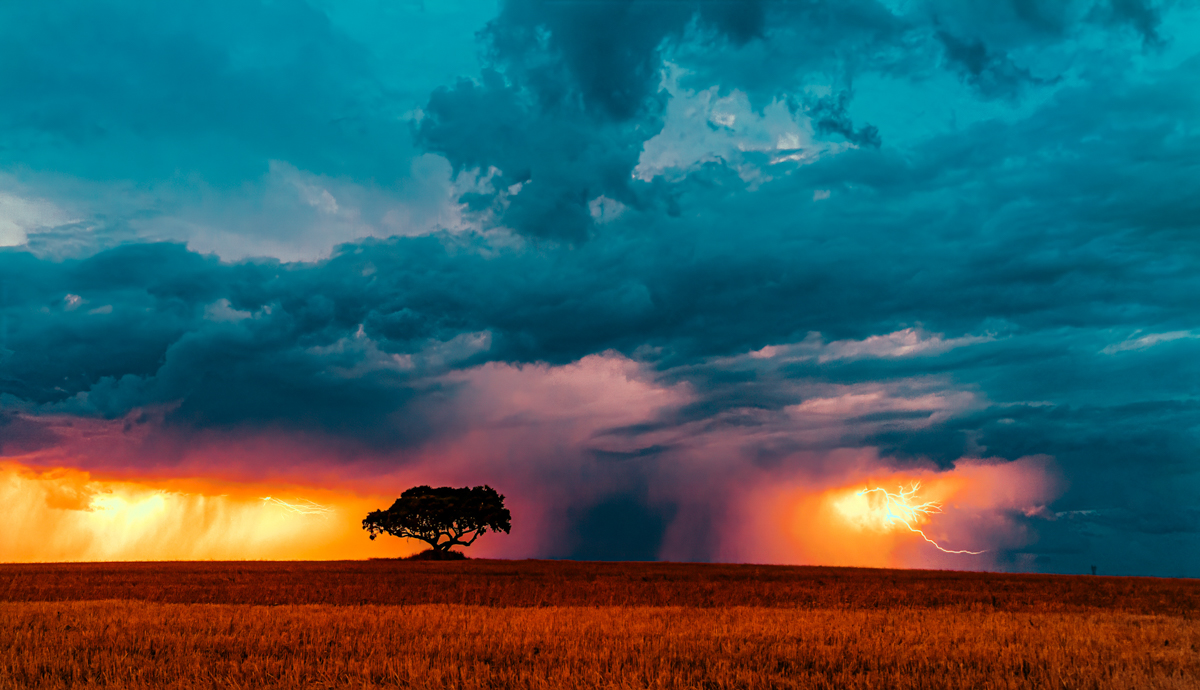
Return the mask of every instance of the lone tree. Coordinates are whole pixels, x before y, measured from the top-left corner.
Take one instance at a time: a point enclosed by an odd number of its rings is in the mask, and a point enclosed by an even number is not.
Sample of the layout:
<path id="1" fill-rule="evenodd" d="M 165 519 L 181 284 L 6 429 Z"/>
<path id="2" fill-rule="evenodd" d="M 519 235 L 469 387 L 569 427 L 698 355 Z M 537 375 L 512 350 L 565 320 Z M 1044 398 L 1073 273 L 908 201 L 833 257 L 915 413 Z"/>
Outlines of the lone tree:
<path id="1" fill-rule="evenodd" d="M 480 535 L 490 531 L 511 532 L 511 514 L 503 505 L 504 497 L 488 485 L 466 488 L 417 486 L 404 491 L 389 509 L 371 511 L 363 521 L 363 528 L 369 532 L 373 541 L 381 532 L 402 538 L 418 539 L 429 544 L 435 558 L 448 554 L 453 546 L 471 546 Z"/>

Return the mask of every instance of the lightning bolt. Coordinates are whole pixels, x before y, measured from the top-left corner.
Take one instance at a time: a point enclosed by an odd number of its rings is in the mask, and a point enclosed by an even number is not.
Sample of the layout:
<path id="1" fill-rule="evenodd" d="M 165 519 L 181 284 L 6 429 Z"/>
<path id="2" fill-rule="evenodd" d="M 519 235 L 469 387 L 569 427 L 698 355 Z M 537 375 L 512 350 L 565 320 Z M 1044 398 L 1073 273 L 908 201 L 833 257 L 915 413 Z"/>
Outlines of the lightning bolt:
<path id="1" fill-rule="evenodd" d="M 318 515 L 325 516 L 330 514 L 334 511 L 330 508 L 308 500 L 302 500 L 296 503 L 285 501 L 281 499 L 268 496 L 261 499 L 266 503 L 277 505 L 291 512 L 302 515 Z"/>
<path id="2" fill-rule="evenodd" d="M 920 483 L 915 481 L 907 491 L 900 486 L 897 493 L 893 494 L 881 488 L 865 489 L 856 495 L 863 496 L 874 493 L 881 493 L 885 500 L 886 518 L 889 523 L 897 521 L 903 524 L 911 531 L 918 534 L 926 541 L 939 550 L 951 554 L 961 554 L 980 555 L 985 551 L 953 550 L 945 549 L 929 537 L 920 529 L 912 526 L 920 517 L 935 514 L 941 512 L 941 504 L 933 501 L 929 501 L 922 503 L 914 503 Z"/>

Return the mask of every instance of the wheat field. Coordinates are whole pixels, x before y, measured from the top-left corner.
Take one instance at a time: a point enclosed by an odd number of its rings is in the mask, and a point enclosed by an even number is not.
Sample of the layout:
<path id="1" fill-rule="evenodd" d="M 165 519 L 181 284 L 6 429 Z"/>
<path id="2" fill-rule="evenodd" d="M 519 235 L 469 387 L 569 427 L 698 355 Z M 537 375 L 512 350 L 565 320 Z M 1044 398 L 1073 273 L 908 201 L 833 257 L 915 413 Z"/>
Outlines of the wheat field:
<path id="1" fill-rule="evenodd" d="M 782 568 L 755 579 L 752 567 L 639 564 L 474 563 L 450 566 L 419 564 L 113 564 L 51 567 L 64 576 L 46 578 L 46 566 L 0 566 L 0 688 L 581 688 L 1200 688 L 1200 625 L 1192 605 L 1196 581 L 985 576 L 979 574 Z M 321 582 L 332 600 L 361 597 L 377 571 L 413 586 L 377 595 L 386 600 L 399 591 L 430 598 L 439 585 L 462 601 L 487 591 L 493 606 L 459 602 L 322 604 L 308 602 Z M 776 593 L 839 591 L 832 581 L 869 592 L 845 606 L 818 600 L 792 605 Z M 611 599 L 623 580 L 627 597 L 664 600 L 694 597 L 693 605 L 613 605 L 579 599 L 590 590 L 600 599 Z M 245 602 L 253 587 L 204 588 L 184 574 L 201 572 L 236 585 L 240 569 L 272 605 Z M 98 600 L 89 597 L 116 587 L 150 596 Z M 714 604 L 722 595 L 732 602 L 758 598 L 770 605 Z M 286 577 L 264 577 L 266 572 L 291 573 L 294 589 L 280 588 Z M 572 605 L 545 604 L 555 590 Z M 283 590 L 307 603 L 278 603 Z M 1002 594 L 949 597 L 945 592 L 990 592 Z M 202 598 L 225 600 L 212 603 L 163 601 Z M 361 577 L 353 585 L 348 577 L 358 566 Z"/>

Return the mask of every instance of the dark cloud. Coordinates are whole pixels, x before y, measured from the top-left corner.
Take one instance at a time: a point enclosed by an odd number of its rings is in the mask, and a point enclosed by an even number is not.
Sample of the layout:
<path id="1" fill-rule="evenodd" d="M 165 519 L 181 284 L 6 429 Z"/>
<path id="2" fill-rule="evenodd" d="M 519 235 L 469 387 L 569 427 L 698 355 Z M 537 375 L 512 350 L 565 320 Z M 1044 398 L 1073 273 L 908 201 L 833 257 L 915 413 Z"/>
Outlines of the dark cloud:
<path id="1" fill-rule="evenodd" d="M 958 69 L 969 82 L 987 96 L 997 96 L 1014 97 L 1019 94 L 1021 87 L 1027 84 L 1046 84 L 1047 80 L 1036 78 L 1029 69 L 1018 66 L 1008 55 L 991 50 L 981 39 L 967 40 L 961 39 L 944 30 L 939 30 L 936 35 L 944 47 L 947 61 Z"/>
<path id="2" fill-rule="evenodd" d="M 1158 32 L 1158 27 L 1161 21 L 1160 9 L 1151 2 L 1144 0 L 1110 0 L 1111 17 L 1117 22 L 1127 24 L 1136 30 L 1142 37 L 1144 42 L 1151 45 L 1160 43 L 1162 39 Z"/>
<path id="3" fill-rule="evenodd" d="M 587 239 L 594 225 L 588 203 L 602 195 L 639 208 L 646 202 L 629 185 L 643 142 L 660 127 L 662 96 L 657 93 L 662 69 L 661 48 L 696 19 L 739 44 L 761 35 L 764 8 L 757 2 L 715 5 L 703 2 L 647 3 L 643 2 L 571 3 L 537 0 L 510 1 L 483 33 L 493 67 L 484 70 L 478 83 L 467 79 L 432 94 L 417 132 L 420 144 L 447 157 L 456 168 L 498 169 L 491 195 L 470 194 L 462 199 L 475 212 L 489 211 L 502 223 L 532 237 L 579 242 Z"/>
<path id="4" fill-rule="evenodd" d="M 7 455 L 22 455 L 53 446 L 61 439 L 51 430 L 37 420 L 18 415 L 15 411 L 0 412 L 0 453 Z"/>
<path id="5" fill-rule="evenodd" d="M 671 505 L 647 505 L 633 496 L 625 494 L 608 499 L 589 507 L 578 515 L 573 515 L 574 531 L 571 550 L 565 557 L 577 559 L 621 561 L 651 561 L 657 559 L 661 551 L 666 530 L 677 510 Z"/>
<path id="6" fill-rule="evenodd" d="M 570 99 L 580 98 L 586 108 L 617 119 L 630 119 L 644 110 L 647 99 L 657 90 L 664 41 L 679 36 L 695 19 L 739 45 L 764 35 L 765 3 L 758 0 L 734 3 L 679 0 L 665 3 L 622 0 L 615 2 L 561 2 L 554 0 L 510 0 L 484 33 L 494 60 L 516 80 L 533 90 L 541 106 L 557 107 Z"/>
<path id="7" fill-rule="evenodd" d="M 806 114 L 811 117 L 818 133 L 825 135 L 839 135 L 847 141 L 860 146 L 877 148 L 881 147 L 881 139 L 877 128 L 870 125 L 855 129 L 846 109 L 850 96 L 849 91 L 843 91 L 834 96 L 816 99 L 808 106 Z"/>
<path id="8" fill-rule="evenodd" d="M 473 212 L 494 214 L 499 221 L 529 236 L 579 242 L 588 238 L 593 224 L 588 202 L 602 195 L 633 204 L 638 203 L 629 186 L 630 172 L 636 164 L 643 135 L 633 126 L 598 119 L 569 100 L 547 110 L 518 85 L 508 83 L 500 72 L 485 70 L 480 85 L 466 79 L 455 86 L 433 93 L 418 131 L 418 140 L 429 149 L 445 155 L 457 169 L 499 170 L 490 183 L 492 193 L 465 197 Z"/>

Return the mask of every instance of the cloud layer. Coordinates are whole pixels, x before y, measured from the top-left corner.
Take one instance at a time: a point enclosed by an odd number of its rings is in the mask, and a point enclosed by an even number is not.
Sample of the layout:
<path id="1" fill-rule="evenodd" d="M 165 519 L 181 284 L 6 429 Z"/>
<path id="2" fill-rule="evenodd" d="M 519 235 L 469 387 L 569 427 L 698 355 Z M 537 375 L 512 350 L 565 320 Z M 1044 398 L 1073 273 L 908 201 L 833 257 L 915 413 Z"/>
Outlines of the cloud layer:
<path id="1" fill-rule="evenodd" d="M 514 535 L 485 547 L 495 555 L 860 562 L 794 538 L 793 508 L 861 481 L 919 480 L 947 490 L 940 530 L 990 551 L 976 562 L 897 543 L 882 564 L 1177 575 L 1198 573 L 1197 360 L 1200 62 L 1200 7 L 1188 2 L 678 2 L 570 3 L 512 0 L 498 4 L 232 3 L 222 7 L 115 3 L 0 9 L 1 68 L 0 179 L 0 454 L 26 466 L 80 468 L 110 481 L 189 478 L 289 484 L 374 495 L 379 481 L 493 483 L 514 502 Z M 786 549 L 746 538 L 773 523 L 792 540 Z"/>

